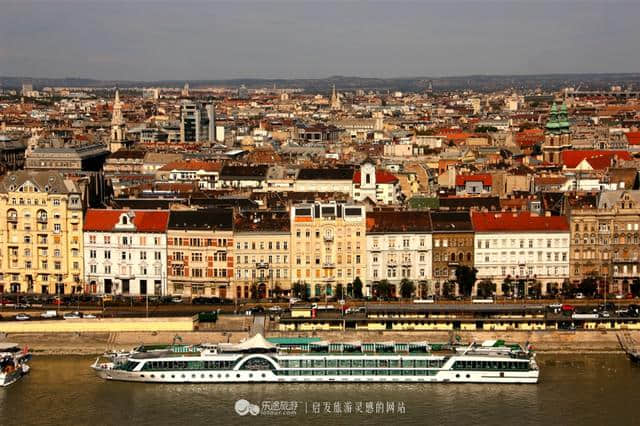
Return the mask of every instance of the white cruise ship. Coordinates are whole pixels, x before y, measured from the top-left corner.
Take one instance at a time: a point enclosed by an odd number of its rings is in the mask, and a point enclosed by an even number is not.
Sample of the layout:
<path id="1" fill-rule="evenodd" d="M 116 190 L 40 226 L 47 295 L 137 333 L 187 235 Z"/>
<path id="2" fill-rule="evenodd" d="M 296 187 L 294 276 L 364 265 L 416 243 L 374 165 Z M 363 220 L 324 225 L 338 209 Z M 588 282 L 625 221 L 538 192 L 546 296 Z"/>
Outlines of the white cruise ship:
<path id="1" fill-rule="evenodd" d="M 433 354 L 427 344 L 386 344 L 382 343 L 362 344 L 334 344 L 330 353 L 328 344 L 321 342 L 310 351 L 302 353 L 287 351 L 268 341 L 259 334 L 239 344 L 202 345 L 181 351 L 156 349 L 148 351 L 134 351 L 125 355 L 110 356 L 107 360 L 98 358 L 92 366 L 98 376 L 104 379 L 111 380 L 159 383 L 234 383 L 345 382 L 440 382 L 463 383 L 538 383 L 539 371 L 533 354 L 528 351 L 515 351 L 511 353 L 479 353 L 475 351 Z"/>

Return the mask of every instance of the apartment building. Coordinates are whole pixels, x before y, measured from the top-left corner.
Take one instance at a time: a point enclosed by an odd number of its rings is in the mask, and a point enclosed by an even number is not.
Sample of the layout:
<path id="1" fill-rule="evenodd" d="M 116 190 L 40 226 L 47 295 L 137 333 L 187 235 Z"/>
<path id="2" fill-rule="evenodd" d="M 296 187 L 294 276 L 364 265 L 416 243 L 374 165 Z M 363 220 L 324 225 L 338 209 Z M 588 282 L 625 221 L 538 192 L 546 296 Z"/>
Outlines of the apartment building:
<path id="1" fill-rule="evenodd" d="M 169 215 L 169 211 L 131 210 L 89 209 L 86 214 L 84 224 L 84 265 L 85 279 L 91 293 L 133 295 L 137 296 L 150 295 L 167 295 L 167 278 L 166 274 L 167 262 L 167 244 L 166 235 Z"/>
<path id="2" fill-rule="evenodd" d="M 230 297 L 231 289 L 231 279 L 233 275 L 233 212 L 229 209 L 204 209 L 202 210 L 183 210 L 170 212 L 167 236 L 168 290 L 169 294 L 193 297 L 201 296 L 210 297 L 214 296 L 224 298 Z"/>
<path id="3" fill-rule="evenodd" d="M 428 292 L 433 292 L 432 283 L 432 228 L 430 214 L 426 211 L 419 212 L 409 211 L 389 211 L 367 213 L 367 283 L 373 283 L 386 279 L 392 286 L 391 294 L 395 296 L 399 295 L 400 283 L 403 279 L 411 280 L 416 287 L 425 285 Z"/>
<path id="4" fill-rule="evenodd" d="M 2 247 L 0 258 L 0 291 L 70 294 L 83 291 L 82 233 L 83 219 L 83 209 L 80 190 L 76 184 L 56 171 L 17 171 L 6 174 L 0 183 L 0 247 Z"/>
<path id="5" fill-rule="evenodd" d="M 516 213 L 508 212 L 473 212 L 471 217 L 475 234 L 475 266 L 478 271 L 477 280 L 489 279 L 495 283 L 500 295 L 502 281 L 507 277 L 515 281 L 523 281 L 530 285 L 540 285 L 540 292 L 545 295 L 554 288 L 559 289 L 563 281 L 569 277 L 569 222 L 566 216 L 540 216 L 525 212 Z"/>
<path id="6" fill-rule="evenodd" d="M 332 202 L 328 203 L 316 203 L 310 204 L 299 204 L 291 207 L 291 254 L 292 282 L 305 284 L 307 288 L 307 295 L 314 297 L 334 296 L 336 288 L 340 285 L 347 294 L 352 290 L 353 280 L 358 276 L 364 284 L 366 277 L 366 237 L 365 210 L 363 205 Z"/>
<path id="7" fill-rule="evenodd" d="M 289 296 L 291 288 L 291 262 L 290 252 L 291 244 L 290 217 L 288 212 L 282 211 L 254 211 L 245 213 L 241 213 L 235 218 L 234 233 L 234 239 L 235 273 L 233 279 L 234 297 L 238 299 L 277 297 Z"/>

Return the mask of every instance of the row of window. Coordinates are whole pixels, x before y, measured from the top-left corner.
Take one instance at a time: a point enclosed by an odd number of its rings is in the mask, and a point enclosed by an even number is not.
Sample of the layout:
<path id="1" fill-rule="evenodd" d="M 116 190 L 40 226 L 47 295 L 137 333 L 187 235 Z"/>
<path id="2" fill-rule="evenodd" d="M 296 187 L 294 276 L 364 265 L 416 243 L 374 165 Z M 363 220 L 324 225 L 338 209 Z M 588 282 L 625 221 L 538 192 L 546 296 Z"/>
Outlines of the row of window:
<path id="1" fill-rule="evenodd" d="M 204 269 L 202 268 L 189 268 L 188 270 L 181 265 L 174 265 L 171 269 L 171 274 L 174 276 L 179 276 L 199 278 L 205 277 L 206 272 L 206 277 L 221 278 L 225 278 L 228 276 L 227 269 L 223 268 Z"/>
<path id="2" fill-rule="evenodd" d="M 279 376 L 435 376 L 438 372 L 438 370 L 388 370 L 384 369 L 376 370 L 363 370 L 357 369 L 355 370 L 279 370 L 273 371 Z"/>
<path id="3" fill-rule="evenodd" d="M 254 250 L 258 249 L 261 250 L 265 250 L 265 248 L 269 250 L 288 250 L 288 241 L 269 241 L 267 242 L 261 241 L 257 243 L 254 241 L 251 242 L 245 241 L 244 242 L 236 241 L 236 249 L 239 250 L 243 249 L 246 250 Z"/>
<path id="4" fill-rule="evenodd" d="M 227 261 L 227 253 L 224 251 L 218 251 L 213 253 L 213 256 L 209 256 L 207 260 L 218 261 Z M 189 258 L 189 255 L 185 256 L 183 252 L 175 251 L 177 252 L 171 252 L 170 255 L 173 260 L 180 261 L 184 260 Z M 205 257 L 202 252 L 193 252 L 190 257 L 191 261 L 198 262 L 202 262 Z"/>
<path id="5" fill-rule="evenodd" d="M 264 256 L 260 256 L 259 259 L 255 256 L 242 256 L 238 255 L 236 258 L 236 264 L 254 264 L 258 263 L 263 264 L 270 265 L 274 263 L 277 264 L 282 264 L 280 263 L 287 264 L 288 262 L 288 255 L 282 255 L 284 256 L 278 255 L 270 255 L 266 257 L 266 263 Z"/>
<path id="6" fill-rule="evenodd" d="M 546 252 L 546 254 L 540 251 L 537 252 L 537 256 L 532 252 L 513 252 L 488 253 L 483 256 L 476 256 L 477 262 L 480 263 L 500 262 L 514 262 L 518 261 L 520 263 L 525 261 L 530 262 L 538 261 L 539 262 L 545 261 L 550 262 L 560 262 L 558 261 L 566 262 L 568 257 L 567 252 Z"/>
<path id="7" fill-rule="evenodd" d="M 176 237 L 168 239 L 168 244 L 176 246 L 199 247 L 227 247 L 228 241 L 226 238 L 199 238 L 195 237 L 187 238 Z"/>
<path id="8" fill-rule="evenodd" d="M 387 237 L 387 246 L 392 249 L 396 247 L 396 239 L 393 237 Z M 407 249 L 411 247 L 410 242 L 410 238 L 402 238 L 402 242 L 401 247 Z M 372 242 L 372 246 L 375 250 L 379 248 L 379 242 L 378 238 L 374 238 Z M 419 247 L 426 247 L 426 242 L 425 238 L 419 238 Z"/>
<path id="9" fill-rule="evenodd" d="M 540 248 L 565 247 L 569 245 L 569 240 L 564 238 L 559 238 L 555 239 L 518 239 L 520 240 L 512 239 L 477 239 L 477 248 L 509 248 Z"/>
<path id="10" fill-rule="evenodd" d="M 132 256 L 131 252 L 122 251 L 119 257 L 123 260 L 132 260 Z M 89 258 L 93 259 L 97 259 L 97 250 L 93 249 L 89 249 Z M 162 260 L 162 252 L 158 251 L 154 251 L 154 260 L 158 261 Z M 139 254 L 139 260 L 147 260 L 148 256 L 146 251 L 140 251 Z M 104 250 L 103 255 L 104 259 L 111 259 L 111 250 Z"/>
<path id="11" fill-rule="evenodd" d="M 162 237 L 156 237 L 138 236 L 137 239 L 138 245 L 142 246 L 146 246 L 148 244 L 153 244 L 153 246 L 160 246 L 162 243 Z M 133 236 L 123 236 L 119 238 L 114 238 L 114 243 L 118 242 L 123 245 L 135 245 L 136 238 L 135 240 Z M 107 245 L 112 243 L 111 235 L 102 235 L 102 242 Z M 89 244 L 97 244 L 97 235 L 93 234 L 88 235 Z"/>
<path id="12" fill-rule="evenodd" d="M 230 361 L 148 361 L 142 366 L 142 371 L 160 371 L 183 370 L 230 370 L 236 362 Z"/>
<path id="13" fill-rule="evenodd" d="M 121 265 L 119 270 L 122 275 L 129 275 L 133 273 L 133 268 L 129 266 L 125 265 Z M 102 266 L 102 273 L 107 275 L 112 273 L 112 265 L 106 264 Z M 89 274 L 98 274 L 98 265 L 94 264 L 89 264 Z M 139 275 L 147 275 L 149 270 L 147 266 L 141 265 L 139 268 Z M 155 277 L 162 275 L 163 268 L 156 265 L 153 269 Z"/>
<path id="14" fill-rule="evenodd" d="M 279 360 L 279 363 L 282 368 L 441 368 L 444 363 L 443 359 L 362 359 L 336 359 L 329 358 L 327 359 L 312 359 L 308 360 L 302 359 L 292 359 L 288 360 L 284 359 Z"/>
<path id="15" fill-rule="evenodd" d="M 524 371 L 529 370 L 529 361 L 456 361 L 452 368 L 455 370 L 491 370 L 496 371 L 505 370 L 515 370 Z"/>

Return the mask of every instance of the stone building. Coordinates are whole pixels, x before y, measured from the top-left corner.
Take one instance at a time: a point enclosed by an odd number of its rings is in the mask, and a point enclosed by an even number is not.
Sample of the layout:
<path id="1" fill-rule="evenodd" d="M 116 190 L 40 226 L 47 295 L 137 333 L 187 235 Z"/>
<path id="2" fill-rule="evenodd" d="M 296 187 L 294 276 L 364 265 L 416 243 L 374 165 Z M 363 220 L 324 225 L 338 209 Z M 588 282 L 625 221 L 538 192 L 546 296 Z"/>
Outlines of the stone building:
<path id="1" fill-rule="evenodd" d="M 5 176 L 0 183 L 0 245 L 2 249 L 0 257 L 0 291 L 68 294 L 82 291 L 83 264 L 82 259 L 83 247 L 82 240 L 83 218 L 83 207 L 80 190 L 72 181 L 64 179 L 61 173 L 50 171 L 37 172 L 29 171 L 15 171 Z"/>

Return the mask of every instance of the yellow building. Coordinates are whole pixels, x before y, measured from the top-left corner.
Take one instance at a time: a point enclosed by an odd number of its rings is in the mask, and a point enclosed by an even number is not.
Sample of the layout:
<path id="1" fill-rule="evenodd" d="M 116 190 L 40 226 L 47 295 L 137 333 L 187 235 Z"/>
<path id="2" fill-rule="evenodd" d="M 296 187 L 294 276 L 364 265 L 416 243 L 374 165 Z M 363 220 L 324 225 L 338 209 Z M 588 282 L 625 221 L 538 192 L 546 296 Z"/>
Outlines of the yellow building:
<path id="1" fill-rule="evenodd" d="M 349 291 L 354 279 L 358 277 L 364 282 L 366 275 L 366 226 L 365 209 L 363 205 L 337 203 L 296 204 L 291 210 L 291 256 L 292 282 L 306 284 L 308 296 L 322 297 L 334 295 L 340 285 L 345 293 Z"/>
<path id="2" fill-rule="evenodd" d="M 285 212 L 258 211 L 240 214 L 236 217 L 234 226 L 235 260 L 235 272 L 233 280 L 234 291 L 233 296 L 239 299 L 289 296 L 291 287 L 290 260 L 290 251 L 291 239 L 289 214 Z"/>
<path id="3" fill-rule="evenodd" d="M 15 171 L 5 176 L 0 184 L 0 291 L 22 292 L 50 294 L 67 294 L 83 291 L 81 279 L 83 275 L 82 246 L 83 210 L 80 192 L 76 184 L 56 171 Z"/>

